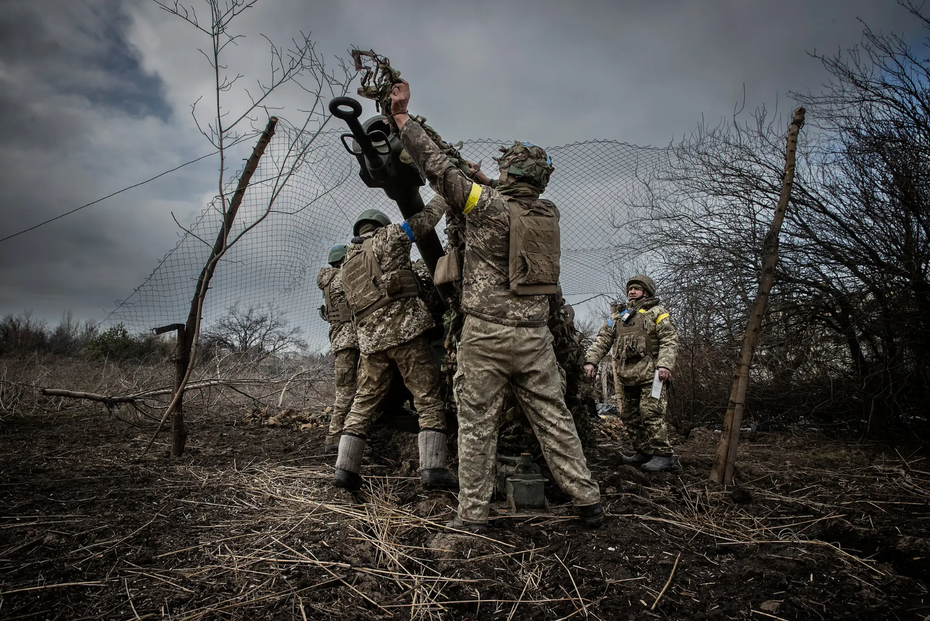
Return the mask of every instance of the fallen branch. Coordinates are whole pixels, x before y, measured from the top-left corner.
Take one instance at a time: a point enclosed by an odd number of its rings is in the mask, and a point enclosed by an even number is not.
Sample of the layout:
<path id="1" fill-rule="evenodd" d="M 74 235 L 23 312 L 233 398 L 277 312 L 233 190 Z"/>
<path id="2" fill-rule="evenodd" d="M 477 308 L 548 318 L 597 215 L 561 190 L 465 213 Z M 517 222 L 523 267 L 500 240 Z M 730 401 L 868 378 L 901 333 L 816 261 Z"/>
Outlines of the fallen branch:
<path id="1" fill-rule="evenodd" d="M 46 396 L 55 396 L 91 400 L 105 403 L 110 405 L 120 403 L 134 403 L 138 400 L 142 400 L 157 396 L 173 394 L 174 388 L 159 388 L 126 395 L 104 395 L 96 393 L 53 388 L 42 388 L 41 393 Z M 189 383 L 186 388 L 187 391 L 220 386 L 232 388 L 236 386 L 289 384 L 294 381 L 298 374 L 289 378 L 281 379 L 245 378 L 241 379 L 223 379 L 217 378 Z"/>
<path id="2" fill-rule="evenodd" d="M 673 567 L 666 583 L 654 602 L 650 608 L 650 611 L 654 611 L 658 603 L 665 593 L 670 585 L 672 581 L 676 571 L 681 555 L 680 551 L 675 560 Z"/>

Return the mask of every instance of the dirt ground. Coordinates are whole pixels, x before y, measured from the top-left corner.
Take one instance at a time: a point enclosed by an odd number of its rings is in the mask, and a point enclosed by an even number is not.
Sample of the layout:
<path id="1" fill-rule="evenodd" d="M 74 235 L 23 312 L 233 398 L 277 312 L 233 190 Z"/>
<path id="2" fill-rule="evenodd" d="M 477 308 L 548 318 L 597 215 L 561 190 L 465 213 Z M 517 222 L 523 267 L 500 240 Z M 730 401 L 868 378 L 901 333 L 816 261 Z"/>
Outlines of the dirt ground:
<path id="1" fill-rule="evenodd" d="M 609 518 L 599 530 L 582 529 L 565 497 L 549 483 L 550 515 L 510 515 L 499 503 L 487 538 L 450 534 L 442 525 L 451 518 L 457 501 L 452 493 L 422 491 L 416 477 L 415 435 L 386 428 L 376 430 L 365 461 L 366 491 L 355 495 L 331 487 L 333 458 L 320 455 L 324 429 L 286 416 L 191 415 L 187 454 L 172 461 L 163 438 L 140 460 L 152 427 L 114 421 L 103 408 L 78 408 L 55 413 L 0 414 L 0 618 L 7 619 L 820 619 L 930 619 L 930 469 L 927 452 L 792 432 L 743 434 L 737 487 L 724 488 L 707 483 L 717 436 L 712 430 L 696 429 L 677 446 L 682 470 L 648 476 L 620 463 L 615 419 L 600 424 L 600 443 L 588 452 L 589 464 L 601 487 Z"/>

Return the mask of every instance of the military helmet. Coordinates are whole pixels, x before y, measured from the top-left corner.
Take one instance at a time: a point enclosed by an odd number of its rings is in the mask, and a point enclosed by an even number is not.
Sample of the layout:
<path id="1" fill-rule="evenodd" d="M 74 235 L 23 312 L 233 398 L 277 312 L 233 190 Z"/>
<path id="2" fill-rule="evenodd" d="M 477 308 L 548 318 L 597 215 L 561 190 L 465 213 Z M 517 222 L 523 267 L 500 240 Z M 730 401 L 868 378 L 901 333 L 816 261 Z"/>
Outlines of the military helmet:
<path id="1" fill-rule="evenodd" d="M 635 275 L 628 280 L 626 286 L 627 292 L 632 284 L 640 285 L 647 296 L 650 297 L 654 296 L 656 292 L 656 286 L 654 281 L 649 276 L 643 275 Z"/>
<path id="2" fill-rule="evenodd" d="M 500 171 L 515 177 L 520 181 L 528 183 L 538 189 L 540 193 L 546 188 L 550 176 L 554 168 L 549 157 L 544 149 L 531 143 L 517 141 L 509 148 L 500 147 L 503 154 L 500 158 L 495 158 L 498 163 Z"/>
<path id="3" fill-rule="evenodd" d="M 346 257 L 347 253 L 347 244 L 336 244 L 329 252 L 328 259 L 328 263 L 334 267 Z"/>
<path id="4" fill-rule="evenodd" d="M 359 236 L 361 227 L 366 224 L 374 224 L 376 228 L 389 225 L 391 222 L 388 216 L 376 209 L 367 209 L 361 213 L 354 224 L 353 233 L 355 236 Z"/>

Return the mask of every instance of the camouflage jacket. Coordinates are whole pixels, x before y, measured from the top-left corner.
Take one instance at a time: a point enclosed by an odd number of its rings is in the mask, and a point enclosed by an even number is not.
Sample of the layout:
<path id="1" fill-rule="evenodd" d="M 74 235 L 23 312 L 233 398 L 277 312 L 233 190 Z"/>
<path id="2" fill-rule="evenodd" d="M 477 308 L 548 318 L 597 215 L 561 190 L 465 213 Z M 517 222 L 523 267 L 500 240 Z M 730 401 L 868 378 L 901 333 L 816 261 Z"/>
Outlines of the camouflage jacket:
<path id="1" fill-rule="evenodd" d="M 329 335 L 332 353 L 349 348 L 359 349 L 355 326 L 350 322 L 335 324 L 330 324 Z M 340 268 L 322 267 L 318 275 L 317 284 L 319 289 L 325 290 L 326 286 L 330 287 L 330 298 L 334 305 L 341 301 L 345 303 L 345 293 L 342 287 Z"/>
<path id="2" fill-rule="evenodd" d="M 373 312 L 356 323 L 359 347 L 362 354 L 370 354 L 388 349 L 409 341 L 435 325 L 424 301 L 418 297 L 409 297 L 396 300 Z M 364 236 L 371 239 L 372 250 L 382 271 L 386 273 L 397 270 L 412 270 L 410 252 L 413 242 L 433 229 L 443 215 L 444 202 L 432 200 L 422 211 L 403 223 L 390 224 Z M 347 261 L 357 253 L 362 252 L 361 244 L 352 243 L 348 248 Z"/>
<path id="3" fill-rule="evenodd" d="M 679 343 L 677 328 L 667 310 L 660 305 L 658 298 L 647 298 L 628 305 L 612 307 L 611 319 L 601 327 L 593 343 L 586 352 L 585 363 L 597 364 L 610 350 L 613 356 L 614 369 L 619 383 L 626 385 L 633 385 L 651 382 L 657 367 L 672 369 L 676 360 Z M 623 321 L 623 313 L 628 309 L 632 314 L 628 321 Z"/>
<path id="4" fill-rule="evenodd" d="M 444 198 L 451 210 L 465 214 L 466 224 L 461 306 L 464 313 L 501 325 L 538 327 L 547 325 L 549 303 L 546 295 L 519 296 L 510 291 L 509 270 L 510 230 L 509 199 L 494 189 L 474 183 L 447 159 L 418 123 L 412 120 L 405 124 L 400 136 L 407 151 L 436 192 Z"/>

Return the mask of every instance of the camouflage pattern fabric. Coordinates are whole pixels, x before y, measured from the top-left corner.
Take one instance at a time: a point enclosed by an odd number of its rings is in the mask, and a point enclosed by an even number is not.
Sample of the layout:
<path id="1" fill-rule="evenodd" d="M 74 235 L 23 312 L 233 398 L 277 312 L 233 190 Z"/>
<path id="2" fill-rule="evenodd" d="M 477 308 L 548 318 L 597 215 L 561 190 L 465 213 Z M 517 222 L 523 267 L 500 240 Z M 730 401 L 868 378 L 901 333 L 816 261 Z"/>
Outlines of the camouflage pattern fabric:
<path id="1" fill-rule="evenodd" d="M 646 298 L 625 306 L 619 305 L 612 308 L 610 321 L 602 326 L 585 356 L 585 362 L 597 365 L 607 352 L 613 350 L 616 377 L 622 385 L 636 385 L 652 381 L 657 367 L 674 368 L 679 346 L 677 327 L 667 310 L 661 306 L 658 298 Z M 621 328 L 622 322 L 620 315 L 627 308 L 634 312 L 634 317 L 629 323 L 633 330 Z M 658 344 L 658 354 L 651 350 L 650 343 Z M 621 339 L 631 335 L 636 338 Z"/>
<path id="2" fill-rule="evenodd" d="M 625 385 L 621 386 L 622 391 L 620 415 L 634 451 L 650 455 L 669 455 L 673 454 L 665 417 L 667 402 L 667 389 L 663 388 L 660 399 L 656 399 L 651 396 L 652 383 L 629 386 Z"/>
<path id="3" fill-rule="evenodd" d="M 355 348 L 346 348 L 335 352 L 335 400 L 329 428 L 328 435 L 335 436 L 342 433 L 345 420 L 347 415 L 351 409 L 356 392 L 357 375 L 359 360 L 359 350 Z"/>
<path id="4" fill-rule="evenodd" d="M 651 398 L 652 381 L 657 367 L 674 369 L 679 343 L 678 332 L 673 320 L 657 298 L 645 298 L 627 305 L 616 305 L 611 308 L 611 320 L 602 326 L 585 356 L 585 362 L 597 365 L 607 352 L 613 350 L 613 373 L 619 383 L 618 396 L 621 417 L 633 448 L 641 453 L 665 455 L 672 454 L 665 417 L 668 387 L 663 387 L 661 399 Z M 627 308 L 635 314 L 623 328 L 621 314 Z"/>
<path id="5" fill-rule="evenodd" d="M 583 447 L 592 446 L 596 440 L 596 387 L 593 381 L 587 378 L 583 368 L 586 345 L 584 335 L 575 328 L 570 306 L 566 304 L 561 294 L 550 295 L 550 312 L 548 327 L 553 336 L 553 346 L 560 373 L 561 384 L 567 407 L 571 413 Z M 537 458 L 543 453 L 525 416 L 518 406 L 512 391 L 505 390 L 499 442 L 501 454 L 516 455 L 526 452 Z"/>
<path id="6" fill-rule="evenodd" d="M 393 373 L 392 360 L 400 373 L 406 386 L 413 396 L 414 406 L 418 413 L 420 429 L 430 429 L 438 431 L 446 431 L 445 405 L 440 394 L 440 376 L 425 336 L 418 336 L 410 341 L 388 349 L 368 354 L 363 352 L 360 358 L 356 394 L 350 411 L 345 421 L 343 432 L 364 438 L 376 409 L 388 391 Z"/>
<path id="7" fill-rule="evenodd" d="M 360 351 L 364 354 L 370 354 L 389 349 L 409 341 L 435 325 L 424 301 L 417 296 L 394 301 L 368 315 L 356 323 Z M 380 228 L 362 237 L 371 237 L 372 249 L 383 273 L 399 270 L 412 270 L 410 251 L 414 241 L 432 230 L 442 216 L 443 202 L 430 202 L 423 211 L 406 220 L 406 228 L 400 224 L 393 224 Z M 347 261 L 362 251 L 361 244 L 352 243 L 348 248 Z M 407 228 L 413 236 L 408 235 Z"/>
<path id="8" fill-rule="evenodd" d="M 409 153 L 432 186 L 447 202 L 450 209 L 460 213 L 466 211 L 465 249 L 463 271 L 461 307 L 464 313 L 508 326 L 536 327 L 545 326 L 548 318 L 548 298 L 544 295 L 518 296 L 509 289 L 510 217 L 507 203 L 509 199 L 493 188 L 475 184 L 451 163 L 416 122 L 411 121 L 405 124 L 400 136 Z"/>
<path id="9" fill-rule="evenodd" d="M 493 483 L 493 470 L 496 453 L 499 416 L 506 384 L 512 385 L 518 401 L 533 427 L 556 483 L 572 497 L 576 506 L 587 506 L 600 502 L 599 488 L 591 477 L 571 415 L 566 408 L 551 334 L 546 326 L 549 312 L 548 296 L 516 296 L 509 290 L 509 257 L 510 231 L 508 199 L 492 188 L 473 183 L 445 156 L 416 122 L 407 122 L 400 136 L 407 150 L 435 191 L 445 199 L 450 211 L 466 214 L 465 252 L 462 288 L 462 310 L 466 315 L 457 354 L 457 369 L 453 380 L 459 421 L 459 517 L 464 521 L 487 522 Z"/>
<path id="10" fill-rule="evenodd" d="M 441 295 L 433 283 L 433 278 L 424 260 L 421 258 L 414 262 L 412 266 L 414 272 L 419 282 L 420 292 L 420 297 L 424 302 L 428 310 L 436 325 L 441 325 L 443 321 L 443 317 L 446 310 Z"/>
<path id="11" fill-rule="evenodd" d="M 330 324 L 329 335 L 331 349 L 334 353 L 347 348 L 358 349 L 358 340 L 355 327 L 351 322 L 336 324 Z M 340 268 L 323 267 L 318 274 L 317 282 L 318 288 L 322 290 L 330 286 L 331 301 L 335 305 L 341 302 L 346 304 L 346 297 L 342 285 Z"/>
<path id="12" fill-rule="evenodd" d="M 553 336 L 555 356 L 564 375 L 565 385 L 564 390 L 566 405 L 571 413 L 583 446 L 592 445 L 597 437 L 594 422 L 596 415 L 596 388 L 592 380 L 586 377 L 583 367 L 585 360 L 585 336 L 574 327 L 573 314 L 560 293 L 551 297 L 550 313 L 548 327 Z"/>
<path id="13" fill-rule="evenodd" d="M 556 482 L 563 491 L 572 497 L 576 506 L 592 505 L 600 501 L 599 486 L 592 480 L 571 415 L 565 406 L 550 331 L 545 327 L 512 327 L 486 321 L 469 314 L 464 323 L 454 384 L 459 424 L 459 516 L 463 521 L 486 522 L 493 488 L 492 476 L 497 448 L 499 415 L 507 384 L 512 386 L 522 410 L 526 413 Z"/>

